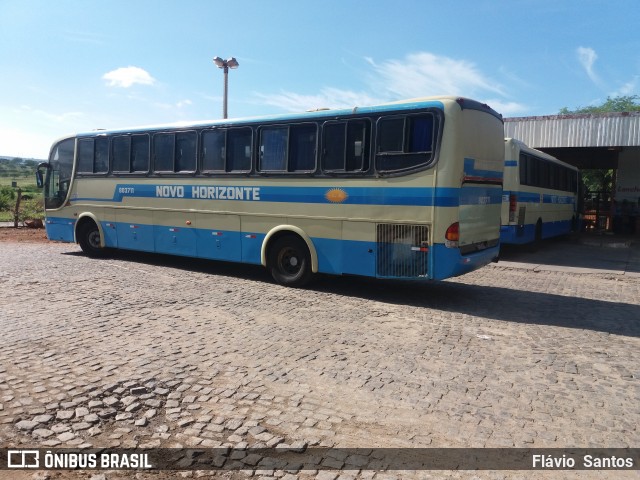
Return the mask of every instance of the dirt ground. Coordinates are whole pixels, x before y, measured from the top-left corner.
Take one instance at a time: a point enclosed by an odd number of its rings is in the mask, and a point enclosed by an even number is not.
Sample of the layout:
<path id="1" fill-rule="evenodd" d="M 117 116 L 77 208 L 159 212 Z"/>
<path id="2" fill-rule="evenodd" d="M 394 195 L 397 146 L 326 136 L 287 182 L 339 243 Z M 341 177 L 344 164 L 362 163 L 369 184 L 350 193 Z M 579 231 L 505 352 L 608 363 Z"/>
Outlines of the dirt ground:
<path id="1" fill-rule="evenodd" d="M 31 228 L 21 227 L 17 228 L 9 227 L 0 227 L 0 242 L 17 242 L 40 243 L 45 243 L 49 242 L 46 236 L 46 232 L 44 228 Z"/>

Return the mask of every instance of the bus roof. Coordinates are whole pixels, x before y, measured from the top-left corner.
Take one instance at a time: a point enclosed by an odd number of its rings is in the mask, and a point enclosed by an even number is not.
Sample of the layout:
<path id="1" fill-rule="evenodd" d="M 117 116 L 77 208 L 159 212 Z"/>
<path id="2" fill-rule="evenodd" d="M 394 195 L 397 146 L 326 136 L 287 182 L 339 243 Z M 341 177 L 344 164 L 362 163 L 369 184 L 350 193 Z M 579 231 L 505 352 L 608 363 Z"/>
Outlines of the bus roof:
<path id="1" fill-rule="evenodd" d="M 424 97 L 393 102 L 372 106 L 335 109 L 319 109 L 307 112 L 279 114 L 266 116 L 244 117 L 240 118 L 196 121 L 187 121 L 162 124 L 110 129 L 98 129 L 88 132 L 81 132 L 76 136 L 97 136 L 110 134 L 143 132 L 157 130 L 165 130 L 245 125 L 267 122 L 288 121 L 294 120 L 309 121 L 320 119 L 328 119 L 339 116 L 362 114 L 370 114 L 403 110 L 412 110 L 424 108 L 438 108 L 443 109 L 445 103 L 457 103 L 463 109 L 471 109 L 484 111 L 502 120 L 502 116 L 486 105 L 471 99 L 453 96 L 437 96 L 435 97 Z"/>
<path id="2" fill-rule="evenodd" d="M 528 146 L 522 141 L 514 138 L 505 138 L 505 143 L 514 143 L 521 150 L 539 157 L 545 159 L 574 170 L 578 171 L 578 168 L 570 164 L 564 162 L 544 152 Z"/>

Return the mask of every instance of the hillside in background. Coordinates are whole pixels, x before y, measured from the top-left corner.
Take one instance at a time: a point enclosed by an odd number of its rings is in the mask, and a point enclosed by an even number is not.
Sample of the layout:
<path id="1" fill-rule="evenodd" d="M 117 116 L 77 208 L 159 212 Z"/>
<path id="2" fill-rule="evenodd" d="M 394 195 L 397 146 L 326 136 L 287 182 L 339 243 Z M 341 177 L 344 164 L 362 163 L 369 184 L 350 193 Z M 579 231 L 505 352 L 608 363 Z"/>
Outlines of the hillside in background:
<path id="1" fill-rule="evenodd" d="M 30 159 L 26 159 L 15 157 L 6 157 L 0 156 L 0 177 L 14 177 L 18 178 L 25 177 L 34 177 L 37 165 L 44 160 Z"/>

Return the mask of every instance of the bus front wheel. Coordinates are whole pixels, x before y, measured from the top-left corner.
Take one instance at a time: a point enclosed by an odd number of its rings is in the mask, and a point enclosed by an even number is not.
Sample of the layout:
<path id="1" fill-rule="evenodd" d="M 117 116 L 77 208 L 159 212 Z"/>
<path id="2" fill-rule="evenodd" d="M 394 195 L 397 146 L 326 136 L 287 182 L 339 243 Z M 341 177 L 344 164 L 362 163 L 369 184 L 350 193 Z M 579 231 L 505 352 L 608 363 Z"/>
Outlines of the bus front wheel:
<path id="1" fill-rule="evenodd" d="M 96 224 L 92 221 L 85 221 L 78 226 L 77 233 L 77 239 L 80 246 L 83 251 L 87 256 L 95 258 L 106 256 L 106 249 L 101 246 L 100 232 Z"/>
<path id="2" fill-rule="evenodd" d="M 311 268 L 311 259 L 309 251 L 305 242 L 298 237 L 292 235 L 288 235 L 277 239 L 269 250 L 269 265 L 272 276 L 277 283 L 285 286 L 296 287 L 300 287 L 306 284 L 311 278 L 312 273 Z"/>

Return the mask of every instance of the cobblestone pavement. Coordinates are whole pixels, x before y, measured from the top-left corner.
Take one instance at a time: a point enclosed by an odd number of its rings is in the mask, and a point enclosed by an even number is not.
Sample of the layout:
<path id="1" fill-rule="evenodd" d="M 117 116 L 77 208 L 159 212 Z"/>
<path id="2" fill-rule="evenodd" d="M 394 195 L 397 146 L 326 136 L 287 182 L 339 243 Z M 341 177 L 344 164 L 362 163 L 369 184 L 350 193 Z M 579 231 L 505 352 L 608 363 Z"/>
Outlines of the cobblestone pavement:
<path id="1" fill-rule="evenodd" d="M 323 277 L 303 291 L 274 285 L 262 268 L 134 253 L 120 253 L 106 260 L 86 259 L 75 245 L 0 243 L 0 445 L 54 447 L 267 447 L 288 445 L 292 447 L 640 447 L 640 278 L 619 275 L 530 270 L 493 265 L 454 280 L 426 285 L 389 283 L 364 279 Z M 323 458 L 343 471 L 304 469 L 271 470 L 240 454 L 236 460 L 247 467 L 242 471 L 217 473 L 228 478 L 392 479 L 401 478 L 531 478 L 531 472 L 412 472 L 371 470 L 375 458 Z M 536 472 L 536 478 L 637 478 L 637 472 Z M 120 478 L 120 472 L 85 473 L 77 478 Z M 186 471 L 175 476 L 208 476 L 214 473 Z M 169 477 L 170 473 L 148 474 L 137 478 Z"/>

